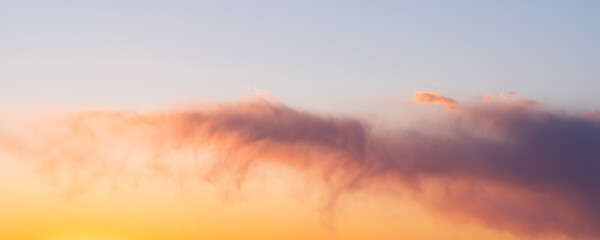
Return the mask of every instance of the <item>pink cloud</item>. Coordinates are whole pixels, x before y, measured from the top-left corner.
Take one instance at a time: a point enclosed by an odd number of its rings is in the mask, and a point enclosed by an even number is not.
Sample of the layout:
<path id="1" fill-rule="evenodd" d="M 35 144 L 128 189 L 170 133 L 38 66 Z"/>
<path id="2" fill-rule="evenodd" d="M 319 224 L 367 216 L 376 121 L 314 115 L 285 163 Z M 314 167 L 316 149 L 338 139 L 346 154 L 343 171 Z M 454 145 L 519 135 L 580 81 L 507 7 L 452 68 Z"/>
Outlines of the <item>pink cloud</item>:
<path id="1" fill-rule="evenodd" d="M 560 235 L 575 239 L 594 239 L 600 236 L 600 174 L 600 122 L 583 116 L 563 114 L 525 104 L 475 103 L 468 105 L 469 110 L 451 122 L 443 117 L 433 118 L 448 129 L 442 133 L 425 124 L 384 133 L 373 131 L 373 123 L 350 117 L 319 114 L 286 106 L 280 103 L 258 99 L 223 103 L 202 103 L 195 109 L 141 113 L 133 111 L 88 111 L 65 116 L 56 122 L 40 119 L 35 131 L 22 130 L 20 135 L 0 135 L 0 148 L 32 164 L 40 175 L 47 177 L 60 172 L 68 175 L 75 190 L 87 187 L 100 179 L 133 179 L 137 176 L 158 174 L 166 176 L 180 175 L 182 171 L 210 181 L 221 178 L 225 174 L 233 175 L 237 183 L 245 181 L 247 169 L 264 161 L 307 173 L 325 183 L 331 194 L 326 206 L 334 207 L 338 199 L 348 192 L 359 191 L 375 184 L 392 189 L 402 189 L 426 206 L 449 217 L 462 217 L 474 220 L 496 229 L 509 231 L 526 236 L 549 236 Z M 165 160 L 170 154 L 187 151 L 194 153 L 203 149 L 211 149 L 213 162 L 204 169 L 192 168 L 195 158 L 174 162 Z M 450 107 L 457 102 L 438 93 L 416 92 L 415 101 L 426 103 L 439 103 Z M 138 153 L 136 160 L 125 157 L 130 152 Z"/>

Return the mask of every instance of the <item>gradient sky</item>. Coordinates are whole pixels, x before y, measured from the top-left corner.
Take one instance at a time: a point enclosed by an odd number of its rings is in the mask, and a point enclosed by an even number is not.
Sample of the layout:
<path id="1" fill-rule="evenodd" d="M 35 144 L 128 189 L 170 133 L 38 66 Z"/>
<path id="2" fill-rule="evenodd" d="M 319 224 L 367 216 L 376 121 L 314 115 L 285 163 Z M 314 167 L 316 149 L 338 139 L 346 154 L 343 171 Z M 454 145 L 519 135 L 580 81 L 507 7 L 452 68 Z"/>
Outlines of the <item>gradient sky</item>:
<path id="1" fill-rule="evenodd" d="M 29 240 L 357 239 L 486 240 L 546 239 L 565 240 L 600 238 L 600 81 L 600 1 L 147 1 L 0 1 L 0 239 Z"/>
<path id="2" fill-rule="evenodd" d="M 494 94 L 510 91 L 561 107 L 598 108 L 600 101 L 599 89 L 600 61 L 600 3 L 595 1 L 312 1 L 39 1 L 1 1 L 0 13 L 0 107 L 51 106 L 130 108 L 176 103 L 191 99 L 205 98 L 229 100 L 248 94 L 247 86 L 266 90 L 293 106 L 328 108 L 364 100 L 375 100 L 381 96 L 409 98 L 414 89 L 438 89 L 457 98 L 470 97 L 485 92 Z"/>

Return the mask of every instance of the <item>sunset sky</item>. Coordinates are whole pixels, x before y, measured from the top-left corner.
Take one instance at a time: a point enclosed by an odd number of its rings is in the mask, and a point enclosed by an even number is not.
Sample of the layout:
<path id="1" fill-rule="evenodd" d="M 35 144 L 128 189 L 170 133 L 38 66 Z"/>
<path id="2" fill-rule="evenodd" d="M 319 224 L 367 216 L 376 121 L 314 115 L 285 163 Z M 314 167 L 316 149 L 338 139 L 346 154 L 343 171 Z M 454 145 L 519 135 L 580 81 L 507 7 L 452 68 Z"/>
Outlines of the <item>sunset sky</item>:
<path id="1" fill-rule="evenodd" d="M 600 1 L 68 1 L 0 1 L 0 239 L 17 240 L 311 239 L 420 239 L 427 240 L 600 239 L 600 19 Z"/>

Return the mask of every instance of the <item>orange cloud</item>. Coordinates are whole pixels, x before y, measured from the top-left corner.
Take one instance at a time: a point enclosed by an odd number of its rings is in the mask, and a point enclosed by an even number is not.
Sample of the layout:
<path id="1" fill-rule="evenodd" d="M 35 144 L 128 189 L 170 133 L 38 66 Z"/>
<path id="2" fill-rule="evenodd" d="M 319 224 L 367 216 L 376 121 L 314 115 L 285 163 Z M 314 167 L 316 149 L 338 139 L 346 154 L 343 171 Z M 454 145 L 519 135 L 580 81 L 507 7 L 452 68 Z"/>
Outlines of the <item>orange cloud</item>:
<path id="1" fill-rule="evenodd" d="M 488 93 L 484 93 L 483 96 L 482 102 L 485 103 L 490 101 L 493 100 L 493 95 Z"/>
<path id="2" fill-rule="evenodd" d="M 582 114 L 583 117 L 593 118 L 598 119 L 600 119 L 600 110 L 594 110 L 592 111 L 587 111 L 583 113 Z"/>
<path id="3" fill-rule="evenodd" d="M 504 98 L 502 99 L 507 99 L 511 97 L 516 97 L 518 94 L 516 92 L 512 91 L 508 92 L 506 92 L 500 93 L 500 97 Z"/>
<path id="4" fill-rule="evenodd" d="M 435 92 L 426 91 L 420 92 L 416 90 L 415 89 L 414 98 L 415 102 L 431 104 L 433 103 L 437 103 L 445 105 L 447 109 L 458 113 L 462 113 L 462 112 L 454 107 L 454 105 L 458 102 L 453 99 L 446 97 L 442 96 L 439 91 Z"/>

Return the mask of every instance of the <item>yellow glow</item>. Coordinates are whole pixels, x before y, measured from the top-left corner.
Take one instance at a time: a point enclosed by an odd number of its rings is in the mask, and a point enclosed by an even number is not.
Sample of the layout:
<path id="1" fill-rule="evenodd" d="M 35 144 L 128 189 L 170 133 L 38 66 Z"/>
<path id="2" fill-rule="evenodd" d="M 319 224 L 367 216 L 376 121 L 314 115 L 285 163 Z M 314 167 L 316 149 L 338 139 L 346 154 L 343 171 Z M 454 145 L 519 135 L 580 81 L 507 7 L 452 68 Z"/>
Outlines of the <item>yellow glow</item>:
<path id="1" fill-rule="evenodd" d="M 92 112 L 77 115 L 65 123 L 39 130 L 42 137 L 25 135 L 18 146 L 7 140 L 6 149 L 0 149 L 0 200 L 0 239 L 21 240 L 138 240 L 255 239 L 382 239 L 488 239 L 519 239 L 513 235 L 493 230 L 479 223 L 454 219 L 429 208 L 404 186 L 376 188 L 387 183 L 384 179 L 378 179 L 366 187 L 356 190 L 344 188 L 344 180 L 355 168 L 342 169 L 345 161 L 339 161 L 344 155 L 334 151 L 326 152 L 319 145 L 308 148 L 301 143 L 283 144 L 258 141 L 244 145 L 244 134 L 224 129 L 211 137 L 201 138 L 215 130 L 211 125 L 222 122 L 220 115 L 190 127 L 188 121 L 175 114 L 165 116 L 158 114 L 148 116 L 127 112 Z M 242 109 L 249 111 L 250 119 L 273 111 L 270 107 L 249 104 L 250 108 L 223 107 L 222 116 L 236 114 Z M 242 159 L 236 162 L 215 157 L 211 147 L 217 148 L 228 157 Z M 211 164 L 224 164 L 225 171 L 214 173 Z M 438 101 L 452 102 L 438 93 L 431 98 Z M 243 167 L 246 159 L 256 160 L 248 167 Z M 337 187 L 342 188 L 343 195 L 335 196 Z M 330 174 L 331 168 L 341 174 Z M 325 182 L 323 172 L 329 173 Z"/>
<path id="2" fill-rule="evenodd" d="M 135 240 L 133 239 L 125 238 L 123 237 L 113 236 L 101 234 L 69 234 L 71 235 L 66 235 L 47 238 L 41 239 L 38 240 Z"/>
<path id="3" fill-rule="evenodd" d="M 242 187 L 223 192 L 213 185 L 197 181 L 187 183 L 182 186 L 176 186 L 172 182 L 147 180 L 137 188 L 121 192 L 111 191 L 107 182 L 71 198 L 60 193 L 60 188 L 31 177 L 27 168 L 17 164 L 4 164 L 5 169 L 12 169 L 12 173 L 1 178 L 21 179 L 18 181 L 0 181 L 6 189 L 11 189 L 12 195 L 3 195 L 4 205 L 0 207 L 3 214 L 0 223 L 4 228 L 0 233 L 0 239 L 29 240 L 152 240 L 171 239 L 182 240 L 205 239 L 405 239 L 518 239 L 511 235 L 501 234 L 478 225 L 455 222 L 432 214 L 410 199 L 370 193 L 353 193 L 345 197 L 331 213 L 324 212 L 320 203 L 324 195 L 314 194 L 321 187 L 306 181 L 302 175 L 292 169 L 281 168 L 275 165 L 267 165 L 248 173 L 249 177 Z"/>

